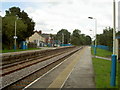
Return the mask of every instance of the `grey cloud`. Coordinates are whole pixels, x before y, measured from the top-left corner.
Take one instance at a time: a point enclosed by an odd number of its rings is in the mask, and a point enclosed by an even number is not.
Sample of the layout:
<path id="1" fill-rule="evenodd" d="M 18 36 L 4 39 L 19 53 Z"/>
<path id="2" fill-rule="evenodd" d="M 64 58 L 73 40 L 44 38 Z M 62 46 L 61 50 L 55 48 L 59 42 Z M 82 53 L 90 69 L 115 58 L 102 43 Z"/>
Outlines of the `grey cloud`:
<path id="1" fill-rule="evenodd" d="M 108 0 L 101 0 L 101 2 L 100 3 L 96 2 L 99 0 L 36 0 L 23 0 L 26 2 L 35 1 L 37 2 L 31 3 L 35 5 L 33 6 L 32 4 L 31 6 L 33 9 L 34 7 L 33 12 L 29 12 L 29 14 L 35 18 L 36 25 L 36 29 L 41 30 L 39 29 L 43 29 L 43 32 L 49 32 L 49 28 L 50 30 L 52 26 L 53 29 L 60 30 L 62 28 L 67 28 L 69 29 L 73 28 L 78 28 L 84 30 L 90 29 L 88 28 L 90 27 L 86 28 L 87 24 L 91 24 L 95 22 L 93 21 L 90 22 L 89 22 L 87 17 L 90 16 L 92 16 L 98 18 L 98 30 L 102 28 L 102 27 L 106 27 L 106 25 L 112 22 L 110 18 L 111 18 L 112 14 L 111 6 L 109 2 L 107 3 Z M 84 33 L 87 33 L 87 31 L 84 31 Z M 91 26 L 94 28 L 94 25 Z M 100 20 L 103 19 L 102 21 Z M 9 1 L 10 3 L 10 0 Z M 38 2 L 40 3 L 37 3 Z M 54 31 L 55 33 L 55 30 Z"/>
<path id="2" fill-rule="evenodd" d="M 49 25 L 47 23 L 43 22 L 37 22 L 38 25 L 45 25 L 43 26 Z"/>

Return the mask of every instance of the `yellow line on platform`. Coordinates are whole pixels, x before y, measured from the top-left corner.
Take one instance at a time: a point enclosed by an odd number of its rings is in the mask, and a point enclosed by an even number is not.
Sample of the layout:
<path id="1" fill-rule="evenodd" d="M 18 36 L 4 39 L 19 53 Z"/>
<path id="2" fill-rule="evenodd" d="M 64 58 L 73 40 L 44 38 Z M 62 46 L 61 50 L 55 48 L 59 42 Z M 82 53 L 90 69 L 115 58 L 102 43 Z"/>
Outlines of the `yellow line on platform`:
<path id="1" fill-rule="evenodd" d="M 61 72 L 57 78 L 52 82 L 48 88 L 62 88 L 64 82 L 65 82 L 72 71 L 74 67 L 80 59 L 81 54 L 82 55 L 85 48 L 84 48 L 80 51 L 78 51 L 74 57 L 74 60 L 62 71 L 64 72 Z"/>

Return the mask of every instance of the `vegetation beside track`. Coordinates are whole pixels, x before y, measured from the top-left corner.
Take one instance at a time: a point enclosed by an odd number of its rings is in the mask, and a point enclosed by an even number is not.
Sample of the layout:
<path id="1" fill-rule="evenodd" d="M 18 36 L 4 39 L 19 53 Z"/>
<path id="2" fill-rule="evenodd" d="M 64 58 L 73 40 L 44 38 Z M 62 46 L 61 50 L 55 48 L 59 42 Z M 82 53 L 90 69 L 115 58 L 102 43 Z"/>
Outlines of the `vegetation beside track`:
<path id="1" fill-rule="evenodd" d="M 105 58 L 110 57 L 111 57 L 112 53 L 113 52 L 109 51 L 97 48 L 96 50 L 97 50 L 96 56 L 107 57 Z M 94 55 L 94 48 L 91 48 L 92 55 Z"/>
<path id="2" fill-rule="evenodd" d="M 19 49 L 13 50 L 15 49 L 7 50 L 9 49 L 2 50 L 2 53 L 15 52 L 23 51 L 32 50 L 38 50 L 42 48 L 29 48 L 27 49 Z"/>
<path id="3" fill-rule="evenodd" d="M 118 86 L 114 87 L 111 87 L 110 84 L 110 79 L 111 65 L 111 61 L 101 59 L 95 58 L 93 58 L 93 65 L 94 69 L 95 77 L 96 88 L 115 88 Z M 118 79 L 118 73 L 116 79 L 117 78 L 116 82 Z M 118 84 L 117 81 L 116 83 Z M 118 72 L 118 70 L 116 71 Z"/>
<path id="4" fill-rule="evenodd" d="M 110 84 L 110 79 L 111 65 L 111 61 L 97 58 L 92 58 L 93 62 L 93 66 L 95 75 L 95 78 L 96 88 L 117 88 L 118 84 L 117 80 L 118 82 L 118 67 L 117 69 L 117 73 L 116 77 L 117 81 L 116 79 L 116 85 L 117 83 L 116 87 L 111 87 Z M 112 55 L 110 51 L 99 49 L 97 49 L 97 56 L 107 57 L 111 55 Z M 92 52 L 93 55 L 93 49 L 91 50 Z M 118 66 L 118 63 L 117 64 Z"/>

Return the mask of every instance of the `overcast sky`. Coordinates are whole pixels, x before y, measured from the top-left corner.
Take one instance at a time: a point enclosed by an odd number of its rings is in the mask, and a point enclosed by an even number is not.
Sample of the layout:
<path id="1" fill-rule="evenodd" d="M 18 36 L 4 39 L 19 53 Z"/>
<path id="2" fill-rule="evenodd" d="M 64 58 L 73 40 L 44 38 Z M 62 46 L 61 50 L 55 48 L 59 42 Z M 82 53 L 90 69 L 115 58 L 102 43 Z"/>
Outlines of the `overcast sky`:
<path id="1" fill-rule="evenodd" d="M 97 19 L 97 33 L 102 33 L 104 28 L 107 27 L 113 27 L 112 22 L 112 17 L 113 5 L 112 5 L 113 0 L 2 0 L 2 9 L 0 13 L 0 15 L 4 16 L 5 14 L 5 10 L 7 10 L 11 7 L 13 6 L 20 7 L 22 11 L 23 10 L 28 13 L 29 17 L 31 17 L 34 21 L 36 23 L 35 28 L 35 30 L 42 30 L 43 33 L 55 33 L 62 29 L 66 29 L 70 32 L 71 32 L 75 29 L 77 29 L 81 30 L 82 33 L 93 36 L 93 33 L 95 32 L 91 32 L 90 29 L 94 31 L 95 31 L 95 20 L 89 19 L 88 18 L 89 16 L 93 17 Z M 120 0 L 116 0 L 117 2 Z M 53 29 L 53 31 L 50 30 Z"/>

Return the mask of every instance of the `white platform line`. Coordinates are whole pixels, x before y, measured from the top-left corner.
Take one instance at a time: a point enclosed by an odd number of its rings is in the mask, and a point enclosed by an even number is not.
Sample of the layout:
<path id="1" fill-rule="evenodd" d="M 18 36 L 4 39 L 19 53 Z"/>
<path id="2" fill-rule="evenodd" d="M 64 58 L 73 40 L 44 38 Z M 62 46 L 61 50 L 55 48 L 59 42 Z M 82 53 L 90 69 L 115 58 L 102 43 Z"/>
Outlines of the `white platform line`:
<path id="1" fill-rule="evenodd" d="M 66 82 L 73 71 L 75 67 L 78 63 L 76 63 L 67 77 L 64 81 L 60 88 L 62 88 Z M 80 58 L 79 59 L 80 61 Z M 78 62 L 78 61 L 77 60 L 77 62 Z"/>
<path id="2" fill-rule="evenodd" d="M 24 88 L 21 90 L 24 90 L 29 87 L 36 82 L 47 74 L 49 73 L 56 68 L 66 61 L 69 59 L 67 59 L 63 61 L 57 65 L 47 72 L 35 80 Z"/>
<path id="3" fill-rule="evenodd" d="M 64 81 L 60 88 L 62 88 L 71 74 L 74 68 L 73 68 L 67 77 Z"/>

